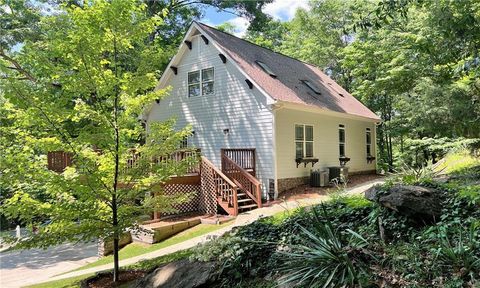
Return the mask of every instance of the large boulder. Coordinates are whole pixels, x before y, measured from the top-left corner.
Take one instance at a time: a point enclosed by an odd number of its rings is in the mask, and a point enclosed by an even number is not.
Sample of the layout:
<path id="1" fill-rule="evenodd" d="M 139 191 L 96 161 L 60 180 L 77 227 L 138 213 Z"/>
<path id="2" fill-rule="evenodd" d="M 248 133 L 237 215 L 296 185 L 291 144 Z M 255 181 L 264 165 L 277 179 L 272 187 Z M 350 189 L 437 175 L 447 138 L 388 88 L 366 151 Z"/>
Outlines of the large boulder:
<path id="1" fill-rule="evenodd" d="M 365 196 L 368 200 L 373 201 L 383 206 L 420 221 L 437 219 L 441 214 L 443 198 L 443 194 L 438 190 L 421 186 L 405 185 L 398 184 L 388 188 L 380 186 L 373 186 L 365 192 Z"/>
<path id="2" fill-rule="evenodd" d="M 187 259 L 182 259 L 168 264 L 158 268 L 144 277 L 144 278 L 137 282 L 135 287 L 140 288 L 155 288 L 159 287 L 166 288 L 185 288 L 204 287 L 208 287 L 208 283 L 213 282 L 218 274 L 218 269 L 214 262 L 191 262 Z"/>

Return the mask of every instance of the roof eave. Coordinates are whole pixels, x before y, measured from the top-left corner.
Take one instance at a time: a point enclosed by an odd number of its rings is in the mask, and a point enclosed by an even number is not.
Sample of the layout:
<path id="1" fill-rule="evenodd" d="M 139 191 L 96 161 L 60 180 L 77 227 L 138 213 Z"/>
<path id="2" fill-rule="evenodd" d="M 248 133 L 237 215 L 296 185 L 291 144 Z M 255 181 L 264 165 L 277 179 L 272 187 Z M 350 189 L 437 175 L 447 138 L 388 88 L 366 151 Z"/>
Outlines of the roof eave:
<path id="1" fill-rule="evenodd" d="M 316 106 L 305 104 L 290 102 L 281 100 L 277 100 L 275 106 L 276 104 L 277 109 L 282 108 L 297 110 L 308 112 L 316 113 L 333 116 L 341 118 L 347 118 L 357 120 L 377 123 L 381 123 L 382 121 L 378 116 L 374 117 L 369 117 L 361 115 L 344 112 L 340 112 Z M 371 113 L 376 115 L 373 112 Z"/>

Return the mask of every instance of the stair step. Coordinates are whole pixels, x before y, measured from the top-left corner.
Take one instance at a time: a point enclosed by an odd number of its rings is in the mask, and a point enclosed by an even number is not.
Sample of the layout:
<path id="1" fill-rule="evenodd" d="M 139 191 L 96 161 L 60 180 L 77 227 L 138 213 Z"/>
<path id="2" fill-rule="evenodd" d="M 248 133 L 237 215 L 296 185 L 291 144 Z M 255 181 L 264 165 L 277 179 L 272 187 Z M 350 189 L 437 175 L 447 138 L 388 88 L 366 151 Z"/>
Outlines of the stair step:
<path id="1" fill-rule="evenodd" d="M 248 204 L 250 205 L 239 206 L 239 209 L 247 209 L 257 207 L 257 204 Z"/>
<path id="2" fill-rule="evenodd" d="M 248 195 L 245 193 L 237 193 L 238 198 L 239 197 L 242 197 Z"/>
<path id="3" fill-rule="evenodd" d="M 240 199 L 236 200 L 239 202 L 237 203 L 245 202 L 249 202 L 253 200 L 249 198 L 245 198 L 247 199 Z"/>

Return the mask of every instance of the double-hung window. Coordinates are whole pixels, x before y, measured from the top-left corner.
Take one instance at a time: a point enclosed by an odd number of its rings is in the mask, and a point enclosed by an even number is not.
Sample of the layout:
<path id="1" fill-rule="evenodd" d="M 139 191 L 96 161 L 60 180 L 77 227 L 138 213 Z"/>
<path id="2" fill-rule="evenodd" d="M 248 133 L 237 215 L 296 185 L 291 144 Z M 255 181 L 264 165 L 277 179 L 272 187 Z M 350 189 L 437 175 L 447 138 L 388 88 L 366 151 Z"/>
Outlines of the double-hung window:
<path id="1" fill-rule="evenodd" d="M 372 155 L 371 152 L 371 132 L 370 128 L 366 128 L 366 149 L 367 157 Z"/>
<path id="2" fill-rule="evenodd" d="M 188 73 L 188 96 L 193 97 L 203 95 L 209 95 L 214 93 L 214 67 L 204 69 L 195 71 L 193 71 Z"/>
<path id="3" fill-rule="evenodd" d="M 188 75 L 188 96 L 190 97 L 199 96 L 201 95 L 200 86 L 200 71 L 196 70 L 198 71 L 189 72 Z"/>
<path id="4" fill-rule="evenodd" d="M 209 95 L 214 93 L 214 69 L 212 66 L 211 68 L 203 69 L 202 72 L 202 95 Z"/>
<path id="5" fill-rule="evenodd" d="M 295 151 L 296 158 L 306 158 L 313 157 L 313 126 L 309 125 L 299 124 L 295 124 Z"/>
<path id="6" fill-rule="evenodd" d="M 340 124 L 339 127 L 339 131 L 338 129 L 339 135 L 339 156 L 341 157 L 345 157 L 345 146 L 346 138 L 345 129 L 345 125 Z"/>

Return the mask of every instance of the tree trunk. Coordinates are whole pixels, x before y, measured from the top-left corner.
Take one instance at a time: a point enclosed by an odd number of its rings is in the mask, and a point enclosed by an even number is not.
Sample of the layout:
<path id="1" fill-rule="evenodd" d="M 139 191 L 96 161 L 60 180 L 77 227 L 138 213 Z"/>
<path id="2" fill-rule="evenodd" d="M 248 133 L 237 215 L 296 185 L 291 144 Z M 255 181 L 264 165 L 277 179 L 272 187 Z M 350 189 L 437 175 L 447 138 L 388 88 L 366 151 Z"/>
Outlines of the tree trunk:
<path id="1" fill-rule="evenodd" d="M 118 209 L 117 195 L 118 187 L 119 165 L 120 141 L 119 129 L 118 124 L 119 100 L 119 96 L 118 81 L 115 85 L 114 111 L 114 130 L 115 138 L 115 166 L 113 187 L 112 202 L 112 209 L 113 231 L 113 238 L 114 245 L 113 249 L 114 259 L 114 265 L 113 282 L 117 282 L 119 277 L 119 260 L 118 256 L 119 248 Z M 117 51 L 116 40 L 115 35 L 113 39 L 114 53 L 114 68 L 115 72 L 116 80 L 118 80 L 117 60 Z"/>
<path id="2" fill-rule="evenodd" d="M 113 278 L 113 282 L 117 282 L 119 279 L 119 237 L 118 233 L 116 229 L 117 224 L 118 223 L 114 224 L 115 229 L 113 237 L 113 255 L 114 261 Z M 114 217 L 114 222 L 117 222 L 117 212 L 115 208 Z"/>

